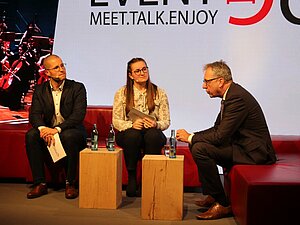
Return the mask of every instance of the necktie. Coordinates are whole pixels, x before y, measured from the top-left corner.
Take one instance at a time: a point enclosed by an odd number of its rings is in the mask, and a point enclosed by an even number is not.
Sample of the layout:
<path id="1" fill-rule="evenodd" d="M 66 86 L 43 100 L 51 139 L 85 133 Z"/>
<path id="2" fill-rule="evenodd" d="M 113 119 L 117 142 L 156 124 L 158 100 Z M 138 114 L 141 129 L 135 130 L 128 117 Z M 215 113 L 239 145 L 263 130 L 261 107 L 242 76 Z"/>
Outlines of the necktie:
<path id="1" fill-rule="evenodd" d="M 223 117 L 224 105 L 224 100 L 222 100 L 221 103 L 221 110 L 220 108 L 221 116 L 221 121 Z"/>

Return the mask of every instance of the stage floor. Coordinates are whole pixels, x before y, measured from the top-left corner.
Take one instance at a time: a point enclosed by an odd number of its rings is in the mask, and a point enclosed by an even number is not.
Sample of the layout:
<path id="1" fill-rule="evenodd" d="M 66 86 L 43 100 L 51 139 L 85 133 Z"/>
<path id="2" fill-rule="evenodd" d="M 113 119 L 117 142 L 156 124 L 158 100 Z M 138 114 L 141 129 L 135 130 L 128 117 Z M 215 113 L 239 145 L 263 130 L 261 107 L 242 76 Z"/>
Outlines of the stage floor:
<path id="1" fill-rule="evenodd" d="M 78 225 L 86 224 L 93 225 L 164 225 L 193 225 L 197 224 L 206 225 L 237 225 L 233 217 L 229 217 L 210 221 L 197 221 L 194 216 L 207 209 L 198 207 L 194 203 L 195 200 L 202 197 L 202 193 L 184 193 L 184 211 L 183 220 L 176 221 L 158 220 L 143 220 L 140 215 L 141 205 L 141 198 L 128 198 L 123 190 L 122 195 L 122 204 L 117 210 L 105 209 L 85 209 L 79 208 L 79 199 L 66 200 L 64 196 L 64 190 L 55 191 L 49 188 L 49 194 L 36 199 L 27 200 L 26 195 L 30 188 L 30 184 L 4 183 L 0 183 L 0 214 L 1 224 L 10 225 L 30 225 L 37 224 L 50 225 L 54 224 L 61 225 L 69 224 Z"/>

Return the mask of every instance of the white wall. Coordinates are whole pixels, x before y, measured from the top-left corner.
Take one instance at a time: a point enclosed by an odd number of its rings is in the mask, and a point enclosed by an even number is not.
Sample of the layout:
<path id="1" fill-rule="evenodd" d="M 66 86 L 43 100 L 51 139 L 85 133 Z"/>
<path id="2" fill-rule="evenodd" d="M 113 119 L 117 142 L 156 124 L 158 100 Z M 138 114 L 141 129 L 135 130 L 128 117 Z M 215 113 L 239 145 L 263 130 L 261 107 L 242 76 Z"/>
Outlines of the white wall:
<path id="1" fill-rule="evenodd" d="M 216 1 L 208 0 L 206 4 L 199 0 L 188 0 L 189 5 L 184 5 L 181 0 L 145 0 L 141 2 L 158 2 L 157 6 L 143 6 L 139 5 L 140 0 L 127 0 L 126 6 L 120 6 L 119 0 L 94 0 L 95 3 L 110 2 L 108 7 L 91 7 L 91 1 L 81 0 L 60 0 L 59 5 L 55 39 L 54 53 L 59 54 L 67 64 L 68 77 L 83 82 L 86 86 L 88 93 L 88 105 L 112 105 L 115 91 L 126 82 L 126 64 L 132 57 L 143 57 L 148 62 L 151 80 L 167 91 L 171 110 L 171 127 L 166 131 L 169 135 L 171 129 L 186 128 L 189 132 L 207 128 L 212 125 L 219 110 L 220 99 L 210 99 L 202 88 L 202 68 L 204 64 L 222 59 L 226 61 L 232 70 L 234 81 L 242 85 L 252 93 L 260 103 L 264 111 L 272 135 L 300 135 L 299 108 L 300 60 L 300 26 L 287 21 L 284 17 L 278 0 L 274 0 L 271 9 L 265 18 L 259 22 L 248 26 L 238 26 L 229 23 L 229 17 L 248 17 L 254 15 L 262 8 L 264 1 L 258 0 L 253 4 L 249 2 L 238 2 L 226 4 L 226 0 L 220 0 Z M 204 24 L 170 24 L 169 15 L 176 15 L 170 11 L 192 14 L 195 10 L 200 15 L 199 19 Z M 133 24 L 131 11 L 136 11 L 136 15 L 143 13 L 147 16 L 151 13 L 150 23 L 155 22 L 154 14 L 163 12 L 163 20 L 169 24 L 146 25 L 142 22 Z M 109 13 L 114 12 L 113 22 L 119 25 L 90 25 L 91 11 L 96 15 L 105 12 Z M 300 17 L 300 9 L 298 0 L 290 0 L 289 5 L 294 15 Z M 209 9 L 213 14 L 217 11 L 215 17 L 209 16 L 205 24 L 205 14 L 209 15 Z M 117 12 L 124 12 L 126 23 L 122 25 L 121 15 Z"/>

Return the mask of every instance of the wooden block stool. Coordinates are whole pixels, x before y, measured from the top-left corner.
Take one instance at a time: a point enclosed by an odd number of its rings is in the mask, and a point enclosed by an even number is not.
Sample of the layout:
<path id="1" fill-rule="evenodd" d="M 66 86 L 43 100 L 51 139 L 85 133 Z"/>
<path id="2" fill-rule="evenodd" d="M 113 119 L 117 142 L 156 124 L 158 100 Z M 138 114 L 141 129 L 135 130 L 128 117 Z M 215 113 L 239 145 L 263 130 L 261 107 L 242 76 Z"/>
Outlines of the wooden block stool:
<path id="1" fill-rule="evenodd" d="M 85 149 L 80 152 L 79 179 L 79 208 L 92 208 L 113 209 L 117 209 L 120 205 L 122 201 L 122 149 L 117 149 L 114 151 L 109 151 L 105 148 L 98 148 L 98 151 L 93 151 L 90 149 Z"/>
<path id="2" fill-rule="evenodd" d="M 142 200 L 141 215 L 142 219 L 159 220 L 182 220 L 183 214 L 183 183 L 184 161 L 184 155 L 178 155 L 177 158 L 171 159 L 163 155 L 145 155 L 142 161 Z"/>

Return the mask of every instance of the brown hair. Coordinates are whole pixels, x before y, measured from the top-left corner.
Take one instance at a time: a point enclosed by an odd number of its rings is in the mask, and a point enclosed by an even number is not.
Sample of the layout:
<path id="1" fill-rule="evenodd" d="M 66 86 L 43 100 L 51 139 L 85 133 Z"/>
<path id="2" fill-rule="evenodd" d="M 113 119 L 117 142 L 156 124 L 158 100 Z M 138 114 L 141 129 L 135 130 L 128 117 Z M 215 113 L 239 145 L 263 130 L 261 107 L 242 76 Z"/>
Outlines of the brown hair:
<path id="1" fill-rule="evenodd" d="M 127 79 L 125 91 L 126 101 L 126 115 L 134 106 L 134 99 L 133 86 L 134 82 L 130 77 L 129 75 L 132 73 L 131 69 L 131 65 L 134 63 L 141 61 L 142 61 L 147 65 L 146 61 L 142 58 L 132 58 L 127 64 Z M 157 87 L 155 84 L 151 83 L 149 73 L 148 75 L 148 79 L 146 82 L 147 102 L 148 108 L 150 114 L 154 109 L 155 108 L 154 99 L 156 98 L 157 92 Z"/>

